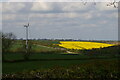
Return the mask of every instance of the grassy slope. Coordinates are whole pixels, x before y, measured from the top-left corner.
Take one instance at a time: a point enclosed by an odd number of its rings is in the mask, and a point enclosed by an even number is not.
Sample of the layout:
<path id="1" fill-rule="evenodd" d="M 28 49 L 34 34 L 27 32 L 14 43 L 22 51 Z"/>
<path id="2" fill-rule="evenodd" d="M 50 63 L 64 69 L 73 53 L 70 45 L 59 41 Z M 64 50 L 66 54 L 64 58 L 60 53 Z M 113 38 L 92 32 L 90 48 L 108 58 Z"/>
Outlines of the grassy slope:
<path id="1" fill-rule="evenodd" d="M 32 51 L 37 52 L 51 51 L 57 50 L 51 47 L 46 46 L 50 44 L 52 45 L 54 43 L 59 43 L 55 41 L 50 42 L 52 41 L 31 41 L 32 43 Z M 26 48 L 22 46 L 24 45 L 22 44 L 25 44 L 25 41 L 17 41 L 14 43 L 15 44 L 11 46 L 9 50 L 9 52 L 19 52 L 23 50 L 23 48 Z"/>

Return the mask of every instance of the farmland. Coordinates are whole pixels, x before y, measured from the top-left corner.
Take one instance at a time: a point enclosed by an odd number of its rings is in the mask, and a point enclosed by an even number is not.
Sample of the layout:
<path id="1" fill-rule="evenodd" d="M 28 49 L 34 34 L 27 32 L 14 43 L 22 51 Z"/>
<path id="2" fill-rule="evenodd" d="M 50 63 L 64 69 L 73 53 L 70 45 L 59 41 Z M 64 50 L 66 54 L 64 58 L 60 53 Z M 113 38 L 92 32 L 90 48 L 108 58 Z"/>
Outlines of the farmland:
<path id="1" fill-rule="evenodd" d="M 3 63 L 3 78 L 11 78 L 11 75 L 14 74 L 13 78 L 22 78 L 20 77 L 29 78 L 36 78 L 36 75 L 40 76 L 38 77 L 41 78 L 48 78 L 46 77 L 55 78 L 70 78 L 68 77 L 75 78 L 86 78 L 84 77 L 91 78 L 99 78 L 101 77 L 106 78 L 110 77 L 112 78 L 116 78 L 120 77 L 117 75 L 119 74 L 118 69 L 118 61 L 120 56 L 119 53 L 119 45 L 109 44 L 107 42 L 107 47 L 102 47 L 96 48 L 90 49 L 92 48 L 86 49 L 69 49 L 58 45 L 62 44 L 61 43 L 61 41 L 57 40 L 32 40 L 28 42 L 31 42 L 32 46 L 29 58 L 29 60 L 24 60 L 24 51 L 23 44 L 25 44 L 25 41 L 17 40 L 14 44 L 5 54 L 5 60 Z M 70 44 L 71 48 L 73 45 Z M 41 74 L 38 75 L 38 73 L 39 73 Z M 91 76 L 88 75 L 90 74 Z"/>
<path id="2" fill-rule="evenodd" d="M 59 46 L 64 47 L 70 49 L 89 49 L 98 48 L 102 48 L 112 46 L 114 46 L 114 44 L 108 44 L 104 43 L 90 42 L 85 42 L 71 41 L 61 41 L 60 43 L 62 44 L 59 44 Z"/>

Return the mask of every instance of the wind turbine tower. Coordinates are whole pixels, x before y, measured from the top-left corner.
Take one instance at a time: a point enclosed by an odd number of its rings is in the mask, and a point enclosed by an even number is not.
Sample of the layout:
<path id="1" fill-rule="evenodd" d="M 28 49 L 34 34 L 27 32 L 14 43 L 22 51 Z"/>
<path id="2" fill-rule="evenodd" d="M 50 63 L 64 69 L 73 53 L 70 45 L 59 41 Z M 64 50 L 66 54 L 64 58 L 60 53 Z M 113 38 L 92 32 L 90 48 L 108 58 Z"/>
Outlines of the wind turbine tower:
<path id="1" fill-rule="evenodd" d="M 27 25 L 24 25 L 24 26 L 26 29 L 26 49 L 28 49 L 28 33 L 29 21 Z"/>

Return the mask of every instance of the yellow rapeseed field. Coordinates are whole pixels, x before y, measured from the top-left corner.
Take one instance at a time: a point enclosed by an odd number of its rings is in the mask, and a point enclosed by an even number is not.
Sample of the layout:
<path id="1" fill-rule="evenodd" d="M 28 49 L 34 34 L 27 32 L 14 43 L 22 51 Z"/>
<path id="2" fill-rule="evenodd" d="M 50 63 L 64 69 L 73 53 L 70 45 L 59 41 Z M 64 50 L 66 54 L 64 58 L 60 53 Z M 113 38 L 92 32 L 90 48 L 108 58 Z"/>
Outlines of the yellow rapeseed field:
<path id="1" fill-rule="evenodd" d="M 114 44 L 98 43 L 99 42 L 88 42 L 74 41 L 60 41 L 60 42 L 59 46 L 69 49 L 89 49 L 98 48 L 102 48 L 112 46 L 114 46 Z"/>

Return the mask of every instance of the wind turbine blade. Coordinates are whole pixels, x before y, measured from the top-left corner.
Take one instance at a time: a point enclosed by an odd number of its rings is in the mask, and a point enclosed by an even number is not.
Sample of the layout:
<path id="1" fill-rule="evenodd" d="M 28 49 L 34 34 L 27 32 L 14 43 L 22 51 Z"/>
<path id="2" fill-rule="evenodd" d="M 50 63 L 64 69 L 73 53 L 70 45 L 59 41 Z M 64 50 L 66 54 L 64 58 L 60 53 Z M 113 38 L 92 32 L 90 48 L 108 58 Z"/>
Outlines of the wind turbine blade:
<path id="1" fill-rule="evenodd" d="M 29 27 L 29 23 L 28 21 L 28 25 Z"/>
<path id="2" fill-rule="evenodd" d="M 29 15 L 28 17 L 28 23 L 29 21 Z"/>
<path id="3" fill-rule="evenodd" d="M 29 15 L 28 17 L 28 27 L 29 25 Z"/>

